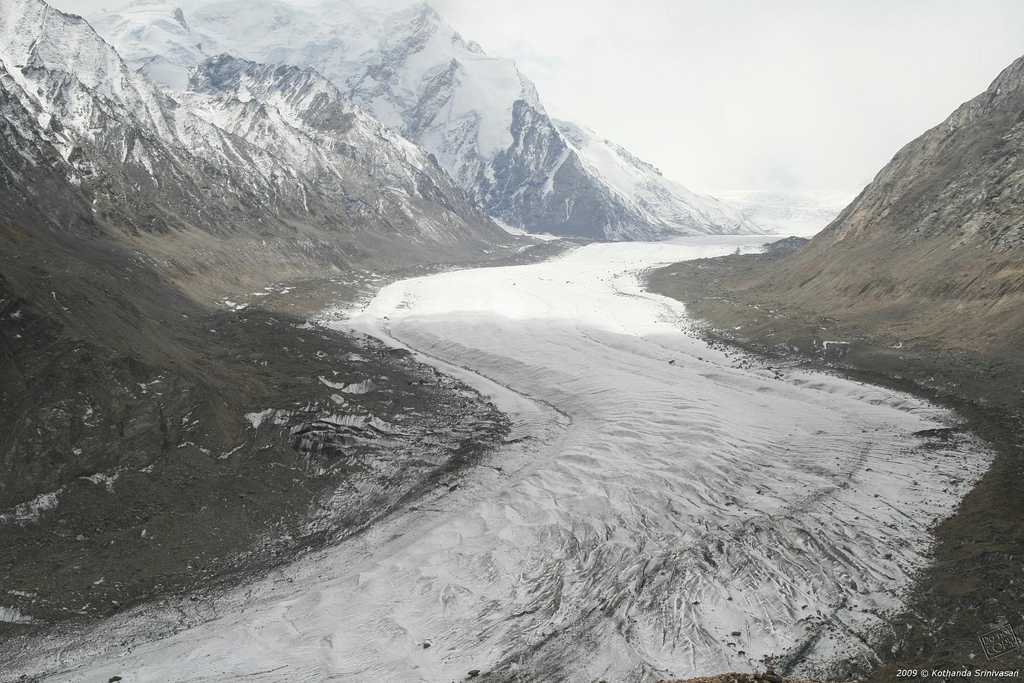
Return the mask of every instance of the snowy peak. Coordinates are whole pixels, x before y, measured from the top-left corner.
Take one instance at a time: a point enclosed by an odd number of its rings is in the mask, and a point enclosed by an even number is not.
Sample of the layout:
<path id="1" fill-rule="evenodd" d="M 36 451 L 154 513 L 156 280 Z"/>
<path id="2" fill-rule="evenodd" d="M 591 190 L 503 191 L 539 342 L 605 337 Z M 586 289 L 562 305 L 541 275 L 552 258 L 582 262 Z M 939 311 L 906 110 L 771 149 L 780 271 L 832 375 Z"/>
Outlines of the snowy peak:
<path id="1" fill-rule="evenodd" d="M 100 15 L 93 20 L 96 30 L 111 40 L 130 67 L 140 71 L 159 86 L 174 90 L 182 89 L 187 81 L 189 68 L 205 58 L 204 43 L 209 41 L 192 31 L 187 17 L 180 7 L 158 1 L 138 3 L 114 13 Z"/>
<path id="2" fill-rule="evenodd" d="M 122 81 L 120 59 L 92 30 L 83 18 L 54 9 L 40 0 L 6 0 L 0 7 L 0 55 L 10 67 L 21 70 L 30 69 L 46 69 L 73 75 L 88 87 L 109 91 Z"/>
<path id="3" fill-rule="evenodd" d="M 364 26 L 338 28 L 342 34 L 356 32 L 369 39 L 369 48 L 364 57 L 348 63 L 342 68 L 328 66 L 324 73 L 333 80 L 347 84 L 354 100 L 374 113 L 386 124 L 402 131 L 434 153 L 449 172 L 469 189 L 475 183 L 482 167 L 512 144 L 512 103 L 522 99 L 537 109 L 542 109 L 536 89 L 520 72 L 512 60 L 489 56 L 478 46 L 469 44 L 428 5 L 420 3 Z"/>
<path id="4" fill-rule="evenodd" d="M 59 121 L 60 125 L 85 134 L 110 113 L 111 108 L 118 108 L 134 118 L 136 123 L 159 131 L 165 129 L 157 93 L 144 81 L 134 75 L 111 46 L 98 36 L 83 18 L 55 10 L 40 0 L 5 0 L 0 6 L 0 58 L 18 84 L 33 101 L 23 103 L 31 109 L 36 108 L 41 116 Z"/>
<path id="5" fill-rule="evenodd" d="M 306 172 L 328 173 L 333 177 L 342 177 L 347 172 L 339 166 L 357 162 L 381 183 L 380 192 L 398 190 L 410 195 L 417 195 L 420 176 L 429 176 L 433 185 L 444 187 L 452 196 L 462 194 L 424 152 L 350 103 L 333 84 L 313 69 L 293 66 L 263 64 L 226 55 L 208 58 L 197 66 L 181 99 L 202 118 L 271 152 Z"/>

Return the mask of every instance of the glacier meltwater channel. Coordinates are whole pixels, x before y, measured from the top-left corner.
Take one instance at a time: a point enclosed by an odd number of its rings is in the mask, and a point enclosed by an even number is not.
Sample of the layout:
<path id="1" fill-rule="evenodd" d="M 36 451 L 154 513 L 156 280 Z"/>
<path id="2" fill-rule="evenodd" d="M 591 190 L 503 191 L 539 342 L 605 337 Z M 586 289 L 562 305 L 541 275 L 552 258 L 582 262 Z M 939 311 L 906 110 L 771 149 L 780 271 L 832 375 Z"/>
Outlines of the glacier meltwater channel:
<path id="1" fill-rule="evenodd" d="M 476 671 L 526 680 L 639 680 L 760 668 L 762 657 L 801 650 L 803 672 L 844 657 L 873 658 L 861 636 L 898 605 L 914 571 L 927 563 L 931 525 L 950 513 L 990 461 L 986 449 L 973 439 L 926 444 L 921 431 L 949 425 L 955 416 L 911 396 L 822 374 L 764 368 L 735 352 L 712 348 L 690 333 L 682 304 L 643 291 L 638 275 L 648 266 L 726 252 L 764 240 L 746 237 L 592 245 L 536 265 L 456 271 L 397 282 L 383 289 L 364 309 L 336 326 L 364 331 L 405 347 L 490 396 L 514 420 L 513 434 L 451 491 L 445 488 L 356 538 L 310 556 L 216 600 L 198 626 L 146 638 L 147 625 L 171 618 L 146 607 L 101 625 L 73 642 L 45 643 L 24 669 L 64 680 L 261 680 L 460 681 Z"/>

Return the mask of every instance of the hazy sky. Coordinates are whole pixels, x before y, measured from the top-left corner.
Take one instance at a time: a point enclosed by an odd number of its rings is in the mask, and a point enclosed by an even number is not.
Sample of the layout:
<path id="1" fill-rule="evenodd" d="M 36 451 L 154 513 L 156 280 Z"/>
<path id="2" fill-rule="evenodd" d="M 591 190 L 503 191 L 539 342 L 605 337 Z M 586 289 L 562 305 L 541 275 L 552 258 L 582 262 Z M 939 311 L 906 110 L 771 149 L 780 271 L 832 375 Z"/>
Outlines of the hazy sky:
<path id="1" fill-rule="evenodd" d="M 473 37 L 489 51 L 515 57 L 537 85 L 551 113 L 584 123 L 661 167 L 667 174 L 697 189 L 784 187 L 859 189 L 907 142 L 946 117 L 956 106 L 985 89 L 999 71 L 1024 52 L 1024 1 L 850 0 L 746 0 L 620 0 L 480 2 L 476 0 L 435 0 L 435 5 L 464 35 Z"/>
<path id="2" fill-rule="evenodd" d="M 666 174 L 698 190 L 781 188 L 858 190 L 904 144 L 943 119 L 956 106 L 984 89 L 1004 66 L 1024 53 L 1024 1 L 1014 0 L 433 0 L 433 4 L 465 37 L 481 43 L 488 53 L 516 58 L 523 72 L 534 80 L 550 113 L 591 127 L 662 168 Z M 116 0 L 55 0 L 65 9 L 87 13 L 92 7 L 122 4 Z"/>

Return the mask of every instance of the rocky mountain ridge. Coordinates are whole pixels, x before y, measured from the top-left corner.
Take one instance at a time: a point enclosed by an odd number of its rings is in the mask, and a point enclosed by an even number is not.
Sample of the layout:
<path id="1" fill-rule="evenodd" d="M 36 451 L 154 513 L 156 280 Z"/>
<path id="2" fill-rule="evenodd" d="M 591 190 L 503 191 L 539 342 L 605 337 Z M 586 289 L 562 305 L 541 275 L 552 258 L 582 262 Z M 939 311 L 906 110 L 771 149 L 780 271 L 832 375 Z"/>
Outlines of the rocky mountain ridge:
<path id="1" fill-rule="evenodd" d="M 172 98 L 129 67 L 85 20 L 53 9 L 40 0 L 10 0 L 0 8 L 0 54 L 5 92 L 38 127 L 39 138 L 58 152 L 70 181 L 90 197 L 92 220 L 114 237 L 149 255 L 182 285 L 205 280 L 211 285 L 238 270 L 271 269 L 281 276 L 360 263 L 398 264 L 472 257 L 507 241 L 507 235 L 476 209 L 433 161 L 413 145 L 342 102 L 336 91 L 311 74 L 289 73 L 304 80 L 305 93 L 270 93 L 269 87 L 287 88 L 285 75 L 262 91 L 265 103 L 245 94 L 248 120 L 227 120 L 223 108 L 212 107 L 213 64 L 207 66 L 203 109 Z M 320 165 L 309 161 L 313 153 L 320 155 Z"/>
<path id="2" fill-rule="evenodd" d="M 806 247 L 749 284 L 809 310 L 831 309 L 837 317 L 877 319 L 887 334 L 898 339 L 926 339 L 934 343 L 987 352 L 1017 348 L 1024 339 L 1024 163 L 1024 57 L 1007 67 L 984 92 L 959 107 L 944 121 L 905 146 L 843 212 Z"/>

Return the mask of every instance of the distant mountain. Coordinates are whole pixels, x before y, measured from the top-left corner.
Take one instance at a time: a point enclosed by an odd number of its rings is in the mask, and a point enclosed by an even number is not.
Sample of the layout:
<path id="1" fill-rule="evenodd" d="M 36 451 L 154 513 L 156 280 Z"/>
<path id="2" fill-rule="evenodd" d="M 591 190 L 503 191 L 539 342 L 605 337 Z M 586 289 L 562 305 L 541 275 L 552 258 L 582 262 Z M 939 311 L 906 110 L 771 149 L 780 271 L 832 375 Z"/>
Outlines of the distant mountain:
<path id="1" fill-rule="evenodd" d="M 738 209 L 748 220 L 765 229 L 779 234 L 803 236 L 811 236 L 822 230 L 833 221 L 854 196 L 854 192 L 831 191 L 825 192 L 795 191 L 732 190 L 716 192 L 716 195 Z"/>
<path id="2" fill-rule="evenodd" d="M 739 211 L 713 197 L 697 194 L 666 178 L 659 169 L 641 160 L 622 147 L 600 136 L 592 130 L 564 121 L 555 121 L 555 125 L 568 144 L 565 162 L 577 168 L 576 175 L 590 179 L 604 200 L 603 206 L 616 208 L 614 213 L 605 214 L 606 234 L 611 239 L 655 238 L 667 234 L 738 233 L 762 232 Z M 566 192 L 562 183 L 553 187 L 552 192 Z"/>
<path id="3" fill-rule="evenodd" d="M 486 55 L 480 46 L 459 36 L 428 4 L 407 2 L 388 9 L 360 0 L 294 6 L 281 0 L 220 0 L 185 11 L 172 4 L 138 1 L 122 9 L 92 17 L 97 29 L 123 53 L 132 65 L 174 92 L 186 87 L 191 69 L 209 57 L 223 52 L 262 63 L 289 64 L 314 68 L 385 125 L 395 129 L 430 152 L 464 190 L 493 217 L 515 228 L 604 239 L 652 238 L 680 234 L 756 232 L 757 228 L 739 213 L 712 198 L 695 195 L 623 150 L 572 124 L 557 123 L 548 116 L 533 84 L 519 72 L 514 62 Z"/>

